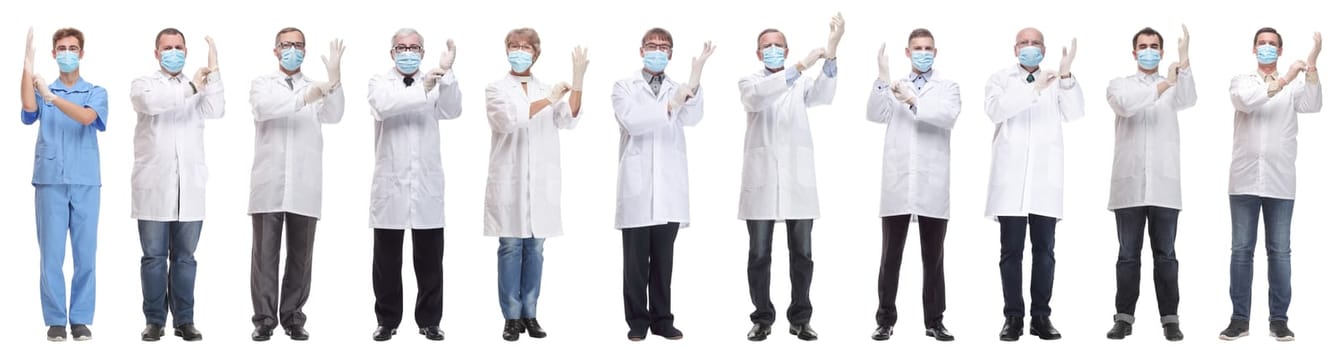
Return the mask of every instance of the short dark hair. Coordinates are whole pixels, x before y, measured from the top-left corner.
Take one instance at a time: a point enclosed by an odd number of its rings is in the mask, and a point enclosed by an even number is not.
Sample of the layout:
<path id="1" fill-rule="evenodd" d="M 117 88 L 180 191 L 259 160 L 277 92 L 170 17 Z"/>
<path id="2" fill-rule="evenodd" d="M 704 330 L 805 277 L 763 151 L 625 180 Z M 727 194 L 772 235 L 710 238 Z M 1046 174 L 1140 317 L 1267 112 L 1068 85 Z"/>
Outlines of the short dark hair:
<path id="1" fill-rule="evenodd" d="M 1265 33 L 1271 33 L 1278 37 L 1278 46 L 1280 49 L 1283 45 L 1283 41 L 1281 36 L 1274 28 L 1270 27 L 1263 27 L 1258 30 L 1255 34 L 1254 39 L 1254 43 L 1257 44 L 1257 39 L 1260 34 Z"/>
<path id="2" fill-rule="evenodd" d="M 185 42 L 185 37 L 183 33 L 178 29 L 169 27 L 162 30 L 156 35 L 155 48 L 157 49 L 162 37 L 166 35 L 176 35 L 182 37 Z"/>
<path id="3" fill-rule="evenodd" d="M 275 41 L 274 45 L 279 45 L 279 40 L 280 36 L 286 33 L 295 32 L 299 33 L 302 38 L 306 41 L 306 35 L 302 31 L 297 28 L 293 27 L 286 27 L 278 31 L 275 37 Z"/>
<path id="4" fill-rule="evenodd" d="M 57 30 L 52 37 L 53 47 L 55 46 L 57 41 L 69 37 L 73 37 L 77 39 L 81 51 L 85 48 L 85 38 L 82 32 L 77 29 L 68 27 Z"/>
<path id="5" fill-rule="evenodd" d="M 649 29 L 644 35 L 641 42 L 641 45 L 653 39 L 662 39 L 667 41 L 669 46 L 674 46 L 674 42 L 670 33 L 666 29 L 655 27 L 656 28 Z"/>
<path id="6" fill-rule="evenodd" d="M 786 37 L 780 30 L 773 28 L 767 28 L 762 31 L 757 37 L 757 46 L 759 49 L 759 42 L 761 38 L 765 35 L 771 33 L 779 33 L 782 38 L 783 36 L 784 46 L 786 49 L 787 45 L 787 41 Z"/>
<path id="7" fill-rule="evenodd" d="M 1164 49 L 1164 39 L 1162 35 L 1151 27 L 1145 27 L 1139 31 L 1133 36 L 1132 43 L 1133 48 L 1136 49 L 1137 47 L 1137 41 L 1140 36 L 1147 35 L 1155 35 L 1158 39 L 1158 43 L 1160 48 Z"/>
<path id="8" fill-rule="evenodd" d="M 934 37 L 930 31 L 924 28 L 919 28 L 912 30 L 907 41 L 911 41 L 916 38 L 926 37 L 935 41 Z"/>

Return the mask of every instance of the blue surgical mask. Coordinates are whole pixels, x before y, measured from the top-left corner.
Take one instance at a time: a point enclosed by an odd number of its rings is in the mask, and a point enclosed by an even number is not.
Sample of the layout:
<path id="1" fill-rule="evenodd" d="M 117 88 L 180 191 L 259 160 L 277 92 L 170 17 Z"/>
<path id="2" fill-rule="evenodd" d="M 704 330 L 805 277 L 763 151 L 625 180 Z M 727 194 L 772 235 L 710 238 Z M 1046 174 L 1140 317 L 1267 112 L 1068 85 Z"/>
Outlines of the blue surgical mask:
<path id="1" fill-rule="evenodd" d="M 669 55 L 664 52 L 655 50 L 653 51 L 644 52 L 643 61 L 644 67 L 651 72 L 662 72 L 668 64 L 669 60 Z"/>
<path id="2" fill-rule="evenodd" d="M 1139 50 L 1137 53 L 1137 62 L 1142 69 L 1149 70 L 1153 70 L 1157 68 L 1162 56 L 1159 51 L 1155 49 L 1148 48 L 1148 49 Z"/>
<path id="3" fill-rule="evenodd" d="M 161 66 L 170 73 L 179 73 L 183 69 L 185 62 L 185 54 L 182 50 L 174 49 L 160 52 L 160 56 Z"/>
<path id="4" fill-rule="evenodd" d="M 1042 49 L 1036 46 L 1027 46 L 1019 49 L 1018 57 L 1020 65 L 1027 67 L 1037 67 L 1043 59 Z"/>
<path id="5" fill-rule="evenodd" d="M 1271 64 L 1276 62 L 1278 58 L 1278 52 L 1277 48 L 1271 45 L 1264 44 L 1257 47 L 1257 59 L 1260 64 Z"/>
<path id="6" fill-rule="evenodd" d="M 934 55 L 932 51 L 924 50 L 920 50 L 911 52 L 911 61 L 915 69 L 922 73 L 928 72 L 932 67 L 934 60 Z"/>
<path id="7" fill-rule="evenodd" d="M 56 60 L 58 64 L 59 68 L 62 73 L 69 73 L 75 71 L 79 65 L 79 58 L 77 53 L 73 51 L 59 51 L 56 56 Z"/>
<path id="8" fill-rule="evenodd" d="M 304 59 L 304 52 L 296 48 L 288 48 L 281 51 L 280 63 L 285 70 L 290 71 L 297 71 L 300 67 Z"/>
<path id="9" fill-rule="evenodd" d="M 419 70 L 421 59 L 419 52 L 402 52 L 397 54 L 396 59 L 396 66 L 399 72 L 407 75 L 412 74 Z"/>
<path id="10" fill-rule="evenodd" d="M 784 67 L 785 55 L 785 49 L 777 46 L 772 46 L 766 48 L 761 51 L 764 65 L 769 69 L 778 69 Z"/>
<path id="11" fill-rule="evenodd" d="M 522 73 L 528 70 L 533 63 L 533 55 L 524 51 L 518 50 L 508 53 L 508 60 L 511 66 L 511 69 L 516 73 Z"/>

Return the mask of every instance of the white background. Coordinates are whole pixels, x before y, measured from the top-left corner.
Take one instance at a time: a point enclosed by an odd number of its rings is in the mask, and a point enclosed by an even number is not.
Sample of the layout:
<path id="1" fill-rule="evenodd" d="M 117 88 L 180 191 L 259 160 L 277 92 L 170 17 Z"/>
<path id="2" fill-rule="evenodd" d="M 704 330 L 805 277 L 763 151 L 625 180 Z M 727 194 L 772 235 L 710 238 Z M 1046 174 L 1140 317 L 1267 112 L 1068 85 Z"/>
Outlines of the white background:
<path id="1" fill-rule="evenodd" d="M 152 54 L 154 34 L 170 25 L 187 33 L 189 72 L 206 63 L 204 34 L 215 37 L 227 96 L 226 118 L 207 122 L 208 214 L 199 248 L 196 322 L 206 338 L 194 348 L 370 346 L 375 323 L 371 282 L 371 232 L 366 223 L 373 158 L 372 123 L 365 100 L 367 79 L 392 67 L 389 39 L 398 28 L 413 27 L 425 34 L 428 65 L 436 61 L 445 38 L 455 38 L 460 53 L 455 68 L 465 96 L 464 117 L 441 124 L 448 186 L 444 321 L 449 343 L 431 343 L 414 333 L 414 280 L 406 238 L 406 318 L 392 343 L 399 347 L 503 346 L 496 290 L 495 240 L 481 236 L 482 204 L 490 133 L 484 115 L 483 88 L 507 72 L 503 40 L 508 29 L 529 26 L 539 30 L 543 51 L 533 71 L 548 83 L 570 79 L 570 51 L 576 44 L 590 47 L 583 120 L 575 130 L 562 132 L 565 236 L 548 241 L 539 316 L 552 337 L 542 340 L 522 339 L 515 347 L 628 347 L 622 311 L 620 234 L 613 227 L 618 127 L 612 116 L 608 87 L 642 68 L 637 52 L 643 32 L 654 25 L 670 29 L 677 43 L 668 73 L 682 81 L 705 39 L 719 46 L 705 68 L 706 118 L 688 131 L 693 225 L 679 236 L 672 308 L 687 338 L 674 343 L 655 337 L 638 346 L 667 349 L 725 345 L 779 348 L 903 346 L 969 348 L 1125 348 L 1147 346 L 1194 348 L 1213 344 L 1231 314 L 1227 292 L 1230 233 L 1226 190 L 1233 112 L 1226 93 L 1232 75 L 1253 72 L 1252 35 L 1261 26 L 1276 26 L 1285 39 L 1284 62 L 1304 58 L 1315 30 L 1333 44 L 1343 33 L 1319 1 L 1289 0 L 1267 3 L 1255 1 L 1101 2 L 1050 1 L 1012 2 L 924 1 L 744 2 L 707 1 L 590 3 L 523 1 L 477 2 L 469 6 L 436 1 L 172 2 L 16 2 L 3 11 L 0 67 L 20 68 L 26 27 L 36 26 L 37 70 L 52 80 L 57 73 L 49 38 L 58 27 L 77 26 L 88 37 L 81 70 L 86 80 L 109 89 L 108 131 L 100 134 L 103 183 L 94 346 L 138 346 L 142 324 L 137 227 L 128 214 L 134 116 L 127 91 L 132 78 L 158 69 Z M 780 316 L 774 335 L 761 345 L 745 341 L 752 307 L 747 293 L 745 224 L 736 219 L 744 122 L 735 80 L 762 68 L 754 56 L 755 35 L 768 26 L 784 30 L 796 55 L 824 45 L 829 17 L 842 10 L 849 25 L 838 51 L 840 86 L 833 105 L 809 110 L 815 141 L 822 213 L 814 232 L 815 277 L 812 292 L 819 343 L 805 343 L 787 335 L 783 314 L 788 302 L 786 238 L 776 237 L 773 292 Z M 293 25 L 307 32 L 306 72 L 321 80 L 325 74 L 320 59 L 332 38 L 343 38 L 348 48 L 342 65 L 347 106 L 343 122 L 326 126 L 324 216 L 318 226 L 307 343 L 293 342 L 279 334 L 267 344 L 252 344 L 248 279 L 251 231 L 246 211 L 254 129 L 247 100 L 250 79 L 278 69 L 271 50 L 276 30 Z M 1053 69 L 1069 39 L 1077 36 L 1081 49 L 1073 69 L 1086 97 L 1086 118 L 1065 126 L 1067 211 L 1058 228 L 1053 320 L 1065 338 L 1047 343 L 1032 337 L 1007 345 L 995 338 L 1002 321 L 996 223 L 983 217 L 992 125 L 982 112 L 983 85 L 991 73 L 1014 64 L 1013 35 L 1024 26 L 1040 27 L 1047 41 L 1045 67 Z M 1198 84 L 1199 104 L 1182 113 L 1184 204 L 1179 234 L 1184 342 L 1169 344 L 1162 339 L 1151 284 L 1150 253 L 1144 252 L 1142 295 L 1132 338 L 1118 343 L 1102 337 L 1112 322 L 1116 244 L 1113 214 L 1106 211 L 1113 143 L 1113 115 L 1103 97 L 1109 79 L 1135 73 L 1129 40 L 1143 26 L 1154 26 L 1174 49 L 1182 20 L 1192 32 L 1191 61 Z M 945 322 L 958 340 L 941 345 L 922 335 L 918 239 L 910 237 L 899 302 L 901 317 L 893 341 L 878 343 L 867 338 L 874 326 L 880 230 L 877 212 L 883 127 L 863 119 L 878 46 L 889 41 L 893 75 L 906 74 L 902 49 L 911 28 L 931 28 L 940 51 L 934 68 L 962 85 L 963 114 L 953 133 L 952 218 L 945 247 L 948 305 Z M 1332 99 L 1319 114 L 1301 116 L 1298 199 L 1295 214 L 1294 298 L 1290 314 L 1300 347 L 1327 345 L 1341 309 L 1336 292 L 1338 186 L 1330 150 L 1341 147 Z M 37 126 L 20 125 L 13 82 L 0 85 L 13 119 L 0 125 L 2 206 L 0 217 L 9 229 L 0 245 L 0 262 L 5 268 L 0 336 L 17 348 L 45 343 L 38 293 L 38 250 L 35 242 L 31 161 Z M 1269 346 L 1262 238 L 1257 256 L 1250 337 L 1223 346 L 1254 348 Z M 1326 49 L 1319 63 L 1324 85 L 1338 82 L 1336 49 Z M 170 336 L 153 347 L 178 346 L 180 340 Z"/>

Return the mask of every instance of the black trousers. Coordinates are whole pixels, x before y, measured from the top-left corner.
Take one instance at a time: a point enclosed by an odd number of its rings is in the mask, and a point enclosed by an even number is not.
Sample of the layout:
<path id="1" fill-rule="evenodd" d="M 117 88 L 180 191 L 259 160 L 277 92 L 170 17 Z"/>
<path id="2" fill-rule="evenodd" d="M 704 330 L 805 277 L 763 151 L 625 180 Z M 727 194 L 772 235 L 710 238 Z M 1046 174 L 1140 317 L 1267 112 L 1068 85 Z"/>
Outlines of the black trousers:
<path id="1" fill-rule="evenodd" d="M 814 266 L 811 254 L 811 232 L 813 220 L 786 220 L 791 286 L 791 299 L 786 316 L 790 323 L 799 325 L 809 323 L 813 310 L 809 295 Z M 775 320 L 775 310 L 770 297 L 770 273 L 774 220 L 746 220 L 750 245 L 748 259 L 748 280 L 751 299 L 756 311 L 751 313 L 750 318 L 753 323 L 772 325 Z"/>
<path id="2" fill-rule="evenodd" d="M 673 323 L 674 317 L 671 311 L 671 280 L 673 269 L 674 244 L 680 225 L 674 222 L 669 224 L 622 229 L 623 257 L 623 287 L 625 319 L 631 330 L 646 330 L 651 328 L 659 332 Z"/>
<path id="3" fill-rule="evenodd" d="M 286 329 L 305 326 L 306 316 L 302 309 L 309 297 L 312 273 L 312 262 L 315 233 L 316 218 L 284 212 L 252 214 L 253 240 L 251 259 L 250 291 L 254 313 L 252 320 L 254 326 L 270 328 L 281 326 Z M 282 237 L 286 251 L 286 259 L 282 286 L 279 271 Z"/>
<path id="4" fill-rule="evenodd" d="M 1179 209 L 1149 206 L 1115 209 L 1119 247 L 1118 259 L 1116 265 L 1116 284 L 1117 288 L 1115 301 L 1116 313 L 1131 318 L 1135 311 L 1141 282 L 1141 257 L 1145 227 L 1150 236 L 1153 261 L 1154 282 L 1160 317 L 1176 316 L 1179 302 L 1178 272 L 1179 268 L 1175 250 L 1176 231 Z"/>
<path id="5" fill-rule="evenodd" d="M 918 216 L 923 274 L 923 306 L 925 327 L 931 327 L 941 323 L 946 306 L 945 299 L 945 284 L 943 258 L 943 252 L 948 220 Z M 882 229 L 883 239 L 881 264 L 878 281 L 878 292 L 879 304 L 876 316 L 877 325 L 890 326 L 896 323 L 898 316 L 895 303 L 898 290 L 902 258 L 911 220 L 911 214 L 882 217 Z"/>
<path id="6" fill-rule="evenodd" d="M 374 309 L 378 325 L 395 329 L 401 322 L 403 313 L 402 258 L 404 230 L 374 229 L 374 254 L 372 274 L 375 297 L 375 305 Z M 417 296 L 415 306 L 415 320 L 419 327 L 438 326 L 442 317 L 443 301 L 443 279 L 444 229 L 412 230 L 412 238 L 413 264 L 417 282 Z"/>
<path id="7" fill-rule="evenodd" d="M 1054 250 L 1056 218 L 1032 214 L 1027 217 L 1001 216 L 997 218 L 1000 224 L 1000 242 L 1001 246 L 999 267 L 1001 276 L 1002 290 L 1005 305 L 1003 311 L 1004 316 L 1024 317 L 1025 307 L 1022 292 L 1022 261 L 1028 226 L 1031 243 L 1032 266 L 1030 290 L 1031 298 L 1030 316 L 1035 317 L 1050 317 L 1052 310 L 1049 305 L 1052 295 L 1055 266 Z"/>

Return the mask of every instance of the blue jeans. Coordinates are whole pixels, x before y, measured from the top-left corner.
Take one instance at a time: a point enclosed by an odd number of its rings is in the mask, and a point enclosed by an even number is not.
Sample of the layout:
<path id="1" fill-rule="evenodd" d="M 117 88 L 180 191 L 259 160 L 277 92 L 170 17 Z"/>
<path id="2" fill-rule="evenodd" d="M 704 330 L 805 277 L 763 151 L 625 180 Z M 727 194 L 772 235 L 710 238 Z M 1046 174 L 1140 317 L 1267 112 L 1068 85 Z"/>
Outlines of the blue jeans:
<path id="1" fill-rule="evenodd" d="M 1268 261 L 1269 301 L 1270 320 L 1287 320 L 1286 313 L 1291 301 L 1290 231 L 1294 200 L 1270 198 L 1250 195 L 1230 195 L 1230 202 L 1232 225 L 1232 251 L 1230 265 L 1230 295 L 1233 306 L 1232 320 L 1249 320 L 1257 231 L 1261 209 L 1264 217 L 1265 238 Z"/>
<path id="2" fill-rule="evenodd" d="M 172 311 L 174 327 L 193 323 L 194 297 L 194 288 L 197 265 L 194 255 L 199 239 L 202 226 L 202 221 L 186 222 L 164 222 L 140 220 L 138 224 L 140 240 L 143 254 L 141 261 L 141 279 L 143 298 L 143 312 L 147 323 L 163 326 L 166 322 L 168 312 Z"/>
<path id="3" fill-rule="evenodd" d="M 47 185 L 37 184 L 35 188 L 35 207 L 37 235 L 40 252 L 40 281 L 41 299 L 44 321 L 47 326 L 89 325 L 93 322 L 96 290 L 96 265 L 97 229 L 100 201 L 100 187 L 81 185 Z M 73 257 L 74 275 L 70 283 L 70 297 L 67 305 L 64 270 L 67 232 Z"/>
<path id="4" fill-rule="evenodd" d="M 523 318 L 536 318 L 536 306 L 542 274 L 544 238 L 501 238 L 498 253 L 498 286 L 500 306 L 505 320 L 517 320 Z"/>

